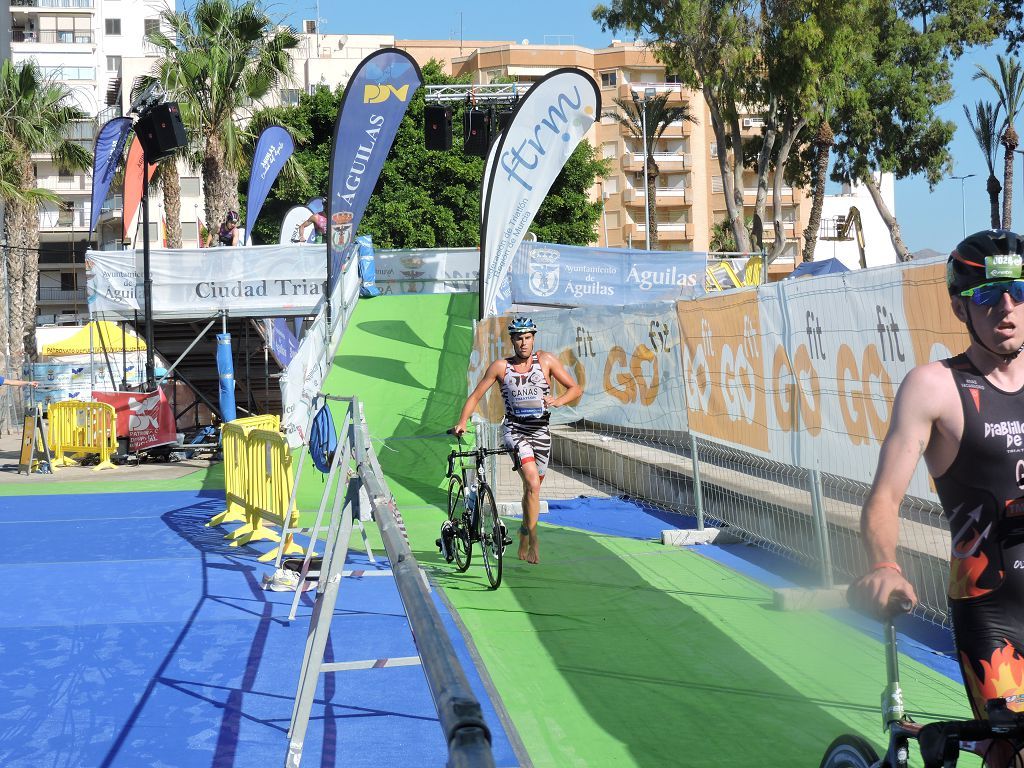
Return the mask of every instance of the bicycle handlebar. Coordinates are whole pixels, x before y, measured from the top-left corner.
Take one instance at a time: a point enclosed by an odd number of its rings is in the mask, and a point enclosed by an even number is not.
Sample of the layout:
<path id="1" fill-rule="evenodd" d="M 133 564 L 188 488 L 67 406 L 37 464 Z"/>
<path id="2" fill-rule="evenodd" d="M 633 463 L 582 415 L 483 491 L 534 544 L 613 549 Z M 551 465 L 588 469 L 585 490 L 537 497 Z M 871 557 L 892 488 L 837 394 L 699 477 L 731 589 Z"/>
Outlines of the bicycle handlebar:
<path id="1" fill-rule="evenodd" d="M 496 449 L 480 448 L 470 451 L 458 451 L 454 450 L 448 455 L 447 460 L 448 464 L 447 469 L 447 476 L 454 475 L 454 460 L 457 458 L 476 458 L 480 460 L 489 456 L 509 453 L 508 449 L 504 448 Z"/>

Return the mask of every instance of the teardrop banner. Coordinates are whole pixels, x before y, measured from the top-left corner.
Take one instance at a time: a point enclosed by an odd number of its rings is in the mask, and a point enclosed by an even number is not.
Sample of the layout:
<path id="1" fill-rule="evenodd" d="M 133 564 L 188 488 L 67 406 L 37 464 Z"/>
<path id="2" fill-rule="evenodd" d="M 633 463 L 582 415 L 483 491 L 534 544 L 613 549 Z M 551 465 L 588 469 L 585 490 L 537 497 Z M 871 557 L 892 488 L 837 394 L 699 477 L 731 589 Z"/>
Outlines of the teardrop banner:
<path id="1" fill-rule="evenodd" d="M 415 91 L 423 82 L 418 64 L 404 50 L 385 48 L 374 52 L 361 62 L 351 77 L 343 95 L 335 130 L 330 164 L 328 198 L 327 277 L 326 315 L 330 324 L 330 297 L 347 253 L 354 252 L 356 235 L 360 222 L 404 115 Z"/>
<path id="2" fill-rule="evenodd" d="M 486 170 L 488 185 L 483 198 L 485 207 L 481 239 L 480 296 L 480 317 L 496 314 L 496 298 L 514 256 L 536 213 L 565 163 L 600 114 L 601 98 L 597 83 L 581 69 L 564 68 L 553 71 L 533 85 L 516 107 L 509 126 L 499 137 L 492 167 Z"/>

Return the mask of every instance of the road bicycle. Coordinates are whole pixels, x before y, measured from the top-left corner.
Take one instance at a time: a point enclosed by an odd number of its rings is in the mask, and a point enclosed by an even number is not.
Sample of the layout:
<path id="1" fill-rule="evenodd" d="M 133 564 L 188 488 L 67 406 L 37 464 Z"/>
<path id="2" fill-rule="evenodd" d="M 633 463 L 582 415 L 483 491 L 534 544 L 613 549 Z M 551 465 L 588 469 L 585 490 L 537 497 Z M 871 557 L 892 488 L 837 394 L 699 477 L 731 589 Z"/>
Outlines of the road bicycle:
<path id="1" fill-rule="evenodd" d="M 474 543 L 479 544 L 490 588 L 498 589 L 502 578 L 502 561 L 504 548 L 512 542 L 500 517 L 492 490 L 486 479 L 485 461 L 488 456 L 508 453 L 507 448 L 493 449 L 478 447 L 471 451 L 453 450 L 447 458 L 448 504 L 447 519 L 442 526 L 441 537 L 436 542 L 448 562 L 454 561 L 458 572 L 465 572 L 471 564 Z M 466 463 L 465 459 L 473 459 L 472 466 Z"/>
<path id="2" fill-rule="evenodd" d="M 955 768 L 961 751 L 984 757 L 987 766 L 1024 767 L 1024 761 L 1018 754 L 1024 746 L 1024 714 L 1008 710 L 1005 699 L 991 699 L 987 703 L 988 720 L 938 721 L 925 724 L 915 722 L 906 712 L 899 677 L 897 637 L 893 618 L 912 609 L 910 602 L 900 599 L 890 603 L 883 623 L 887 682 L 882 694 L 881 709 L 884 726 L 889 735 L 889 744 L 884 756 L 880 759 L 871 744 L 857 734 L 846 734 L 835 739 L 825 752 L 819 768 L 907 768 L 911 741 L 917 741 L 925 768 Z"/>

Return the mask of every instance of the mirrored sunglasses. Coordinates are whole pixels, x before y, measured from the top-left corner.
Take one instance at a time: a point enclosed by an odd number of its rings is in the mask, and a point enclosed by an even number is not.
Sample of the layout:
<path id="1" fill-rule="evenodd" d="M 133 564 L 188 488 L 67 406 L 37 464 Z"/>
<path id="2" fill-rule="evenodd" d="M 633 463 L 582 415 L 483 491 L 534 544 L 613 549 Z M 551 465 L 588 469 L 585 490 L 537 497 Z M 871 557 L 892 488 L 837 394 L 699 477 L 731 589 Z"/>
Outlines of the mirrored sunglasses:
<path id="1" fill-rule="evenodd" d="M 999 304 L 1002 300 L 1003 294 L 1009 293 L 1015 303 L 1024 303 L 1024 280 L 1014 280 L 1012 281 L 1002 281 L 986 283 L 961 292 L 960 296 L 970 299 L 975 305 L 991 307 Z"/>

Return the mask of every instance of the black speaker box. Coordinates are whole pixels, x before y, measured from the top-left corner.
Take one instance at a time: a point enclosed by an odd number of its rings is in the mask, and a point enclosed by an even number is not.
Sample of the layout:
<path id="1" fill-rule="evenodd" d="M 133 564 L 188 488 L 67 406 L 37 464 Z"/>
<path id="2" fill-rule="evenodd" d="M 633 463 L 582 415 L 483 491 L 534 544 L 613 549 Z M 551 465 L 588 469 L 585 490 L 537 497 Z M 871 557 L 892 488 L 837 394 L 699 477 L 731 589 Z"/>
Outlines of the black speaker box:
<path id="1" fill-rule="evenodd" d="M 425 145 L 428 150 L 436 150 L 441 151 L 450 150 L 452 146 L 452 132 L 453 124 L 451 107 L 436 105 L 425 105 L 424 110 L 424 117 Z"/>
<path id="2" fill-rule="evenodd" d="M 151 163 L 173 154 L 175 150 L 187 144 L 187 139 L 177 103 L 169 102 L 156 105 L 135 123 L 134 129 L 144 150 L 147 162 Z"/>
<path id="3" fill-rule="evenodd" d="M 507 129 L 511 122 L 513 114 L 513 110 L 505 110 L 497 112 L 497 120 L 498 132 L 502 132 Z"/>
<path id="4" fill-rule="evenodd" d="M 474 155 L 486 157 L 490 142 L 490 110 L 470 109 L 464 113 L 464 153 L 468 155 Z"/>

